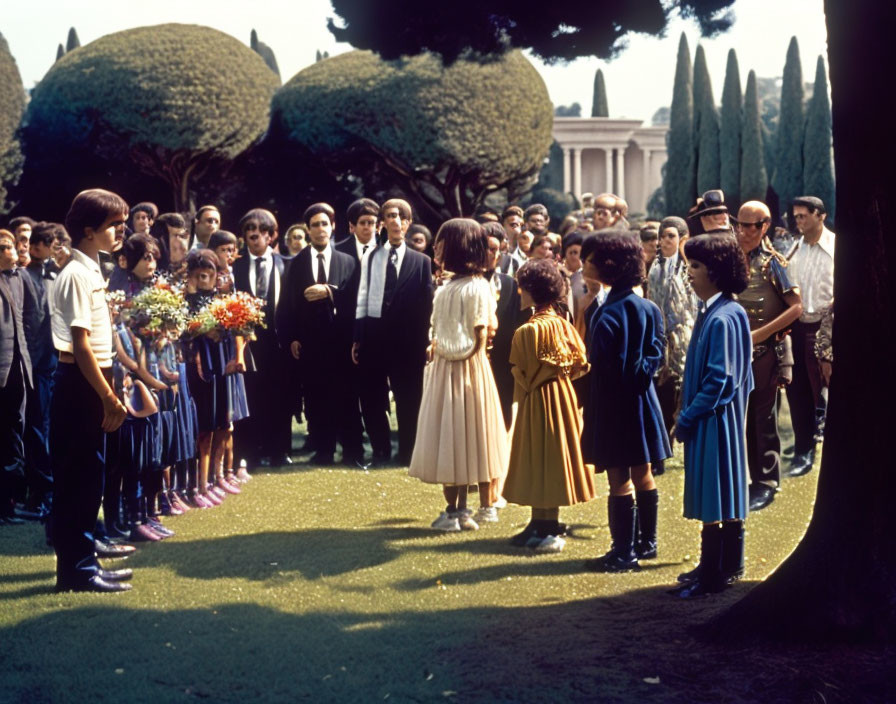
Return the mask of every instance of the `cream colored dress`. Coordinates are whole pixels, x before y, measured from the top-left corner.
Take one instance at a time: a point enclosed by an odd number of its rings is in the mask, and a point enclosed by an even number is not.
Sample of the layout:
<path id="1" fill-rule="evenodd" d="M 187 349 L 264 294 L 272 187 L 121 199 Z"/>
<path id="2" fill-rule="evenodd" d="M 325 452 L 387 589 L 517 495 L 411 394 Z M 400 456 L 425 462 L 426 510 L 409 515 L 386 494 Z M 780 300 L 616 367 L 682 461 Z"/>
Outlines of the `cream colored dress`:
<path id="1" fill-rule="evenodd" d="M 475 352 L 477 327 L 496 328 L 496 301 L 490 285 L 481 276 L 454 279 L 437 289 L 433 305 L 432 324 L 435 359 L 425 367 L 423 396 L 419 414 L 416 438 L 409 474 L 427 483 L 469 485 L 502 477 L 506 472 L 508 457 L 508 440 L 499 398 L 484 344 Z"/>

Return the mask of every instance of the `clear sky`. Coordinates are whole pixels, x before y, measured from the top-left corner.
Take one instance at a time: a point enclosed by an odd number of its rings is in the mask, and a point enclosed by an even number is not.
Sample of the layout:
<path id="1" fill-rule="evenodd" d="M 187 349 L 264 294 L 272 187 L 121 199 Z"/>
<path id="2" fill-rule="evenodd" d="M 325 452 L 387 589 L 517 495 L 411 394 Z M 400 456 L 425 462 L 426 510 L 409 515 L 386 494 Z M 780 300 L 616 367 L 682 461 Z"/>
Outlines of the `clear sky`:
<path id="1" fill-rule="evenodd" d="M 826 55 L 826 36 L 822 0 L 737 0 L 734 9 L 737 20 L 731 31 L 711 40 L 701 40 L 695 23 L 673 20 L 665 38 L 631 35 L 628 49 L 610 63 L 591 58 L 549 66 L 536 62 L 555 104 L 582 103 L 584 115 L 590 115 L 594 71 L 600 66 L 604 70 L 611 116 L 650 119 L 657 108 L 670 104 L 679 33 L 687 33 L 692 53 L 698 42 L 704 43 L 716 101 L 720 102 L 728 49 L 736 48 L 743 85 L 751 68 L 761 77 L 781 76 L 790 37 L 798 37 L 805 81 L 813 81 L 818 54 Z M 139 26 L 173 22 L 203 24 L 228 33 L 248 44 L 251 28 L 274 50 L 284 81 L 315 60 L 315 50 L 326 50 L 332 55 L 352 48 L 335 42 L 326 27 L 326 18 L 334 15 L 329 0 L 257 0 L 251 4 L 242 0 L 154 0 L 150 2 L 124 2 L 120 0 L 34 0 L 3 3 L 0 27 L 16 59 L 26 87 L 30 88 L 45 74 L 55 60 L 57 44 L 65 42 L 69 27 L 74 26 L 83 45 L 112 32 Z"/>

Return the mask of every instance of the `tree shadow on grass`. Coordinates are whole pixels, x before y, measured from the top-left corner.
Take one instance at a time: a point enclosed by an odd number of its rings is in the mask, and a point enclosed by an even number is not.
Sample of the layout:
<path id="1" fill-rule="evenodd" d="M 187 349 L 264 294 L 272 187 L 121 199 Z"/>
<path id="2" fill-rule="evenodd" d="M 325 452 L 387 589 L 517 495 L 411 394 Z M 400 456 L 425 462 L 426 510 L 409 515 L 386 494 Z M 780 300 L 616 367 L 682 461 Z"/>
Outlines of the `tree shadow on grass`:
<path id="1" fill-rule="evenodd" d="M 417 611 L 286 613 L 257 604 L 221 604 L 194 610 L 143 610 L 127 606 L 134 593 L 117 596 L 72 595 L 69 606 L 0 630 L 0 701 L 33 702 L 96 701 L 162 702 L 201 699 L 216 702 L 246 701 L 395 702 L 745 702 L 886 701 L 889 691 L 888 661 L 895 652 L 789 646 L 731 647 L 696 640 L 687 628 L 718 613 L 749 587 L 743 585 L 724 594 L 695 603 L 679 603 L 655 586 L 611 597 L 528 607 L 441 608 L 448 600 Z"/>

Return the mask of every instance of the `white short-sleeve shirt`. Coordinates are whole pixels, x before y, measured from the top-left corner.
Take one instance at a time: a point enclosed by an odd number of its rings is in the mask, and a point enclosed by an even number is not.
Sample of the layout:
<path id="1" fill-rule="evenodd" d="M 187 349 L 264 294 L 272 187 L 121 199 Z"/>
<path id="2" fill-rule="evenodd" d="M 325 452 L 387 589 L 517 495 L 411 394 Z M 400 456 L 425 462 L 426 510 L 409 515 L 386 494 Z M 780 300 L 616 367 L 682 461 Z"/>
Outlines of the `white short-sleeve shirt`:
<path id="1" fill-rule="evenodd" d="M 72 249 L 72 257 L 57 277 L 52 290 L 51 325 L 53 342 L 56 349 L 62 352 L 73 353 L 71 327 L 88 329 L 90 346 L 100 368 L 112 366 L 113 350 L 111 318 L 106 298 L 106 283 L 102 275 L 99 263 L 77 249 Z"/>

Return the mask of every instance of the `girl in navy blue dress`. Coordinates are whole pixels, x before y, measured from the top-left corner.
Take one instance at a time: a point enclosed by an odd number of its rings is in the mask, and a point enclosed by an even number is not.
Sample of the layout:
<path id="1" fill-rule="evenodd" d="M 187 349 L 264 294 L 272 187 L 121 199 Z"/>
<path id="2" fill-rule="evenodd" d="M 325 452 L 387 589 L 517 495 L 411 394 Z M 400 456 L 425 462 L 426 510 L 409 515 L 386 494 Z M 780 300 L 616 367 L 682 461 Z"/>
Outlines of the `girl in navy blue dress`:
<path id="1" fill-rule="evenodd" d="M 639 559 L 655 558 L 657 553 L 656 535 L 658 496 L 650 465 L 672 456 L 653 379 L 664 359 L 665 342 L 662 313 L 656 305 L 638 295 L 633 289 L 646 278 L 641 240 L 625 232 L 602 232 L 586 239 L 581 250 L 585 277 L 597 280 L 611 288 L 606 300 L 592 315 L 588 328 L 591 369 L 591 391 L 585 410 L 582 449 L 585 461 L 596 465 L 597 471 L 606 471 L 609 483 L 608 510 L 612 547 L 603 557 L 586 562 L 586 569 L 615 572 L 639 569 Z"/>
<path id="2" fill-rule="evenodd" d="M 677 439 L 684 443 L 685 476 L 684 517 L 703 521 L 700 563 L 696 569 L 679 577 L 684 584 L 671 592 L 685 599 L 721 591 L 743 573 L 743 523 L 747 514 L 747 478 L 745 420 L 747 400 L 753 385 L 751 362 L 753 349 L 748 318 L 743 307 L 732 299 L 732 294 L 743 292 L 749 281 L 748 266 L 739 244 L 733 236 L 703 235 L 689 240 L 683 249 L 688 260 L 688 277 L 694 292 L 703 301 L 704 309 L 698 316 L 688 348 L 681 407 L 675 430 Z"/>

